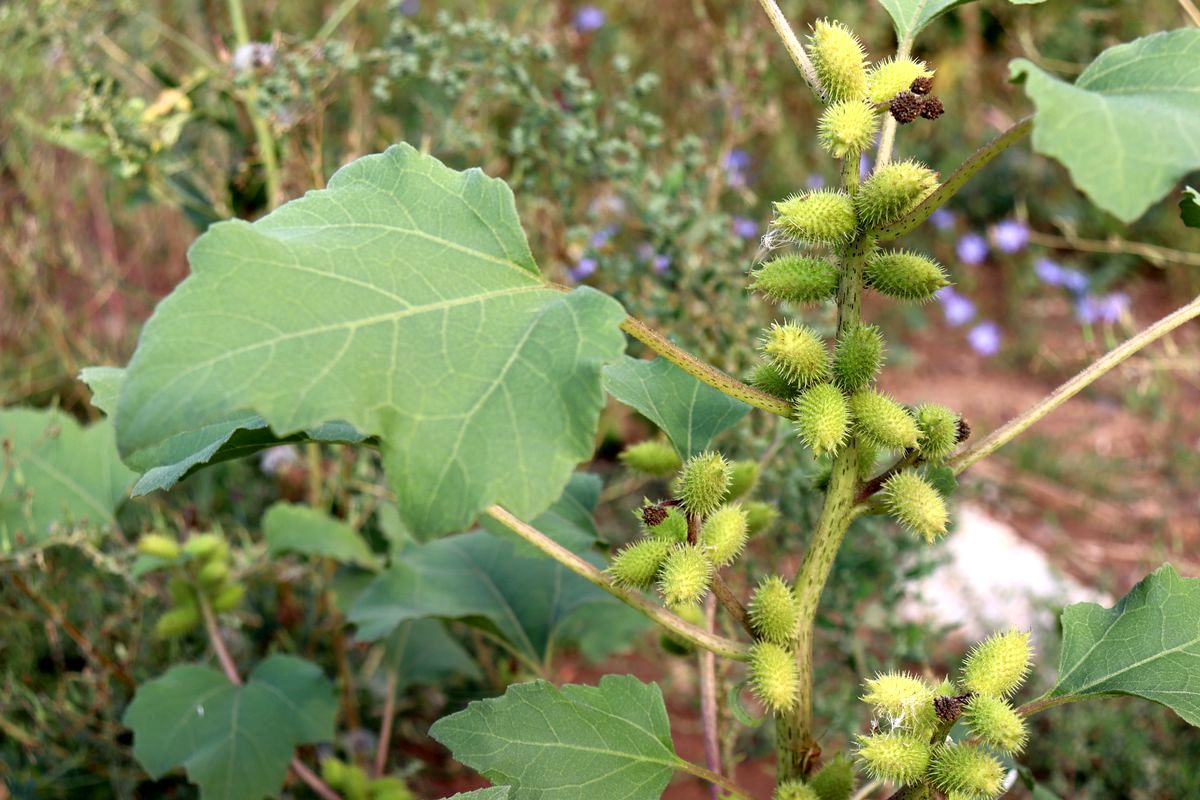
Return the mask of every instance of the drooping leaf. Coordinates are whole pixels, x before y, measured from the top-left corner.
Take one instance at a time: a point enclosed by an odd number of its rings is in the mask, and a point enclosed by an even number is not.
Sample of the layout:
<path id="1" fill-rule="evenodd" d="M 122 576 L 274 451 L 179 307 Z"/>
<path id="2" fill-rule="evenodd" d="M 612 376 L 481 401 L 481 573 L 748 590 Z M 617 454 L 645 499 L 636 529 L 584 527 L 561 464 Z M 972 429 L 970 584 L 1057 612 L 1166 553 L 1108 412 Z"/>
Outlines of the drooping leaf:
<path id="1" fill-rule="evenodd" d="M 659 358 L 649 361 L 627 357 L 605 369 L 605 386 L 613 397 L 641 413 L 662 429 L 671 440 L 678 452 L 685 458 L 705 450 L 715 436 L 732 426 L 750 410 L 749 406 L 703 383 L 664 359 Z"/>
<path id="2" fill-rule="evenodd" d="M 227 425 L 236 414 L 258 414 L 282 437 L 337 419 L 381 441 L 386 469 L 405 522 L 429 535 L 464 528 L 485 505 L 499 502 L 529 519 L 556 500 L 576 464 L 588 457 L 603 398 L 599 370 L 623 351 L 620 305 L 586 287 L 565 294 L 545 286 L 528 249 L 508 186 L 475 170 L 456 172 L 404 144 L 352 163 L 333 176 L 327 188 L 294 201 L 253 224 L 237 221 L 213 225 L 191 248 L 192 274 L 162 303 L 147 324 L 122 386 L 117 411 L 118 443 L 130 464 L 196 429 Z"/>
<path id="3" fill-rule="evenodd" d="M 571 478 L 561 497 L 549 508 L 531 522 L 534 527 L 573 552 L 581 553 L 590 549 L 601 538 L 592 516 L 599 499 L 603 481 L 598 476 L 585 473 L 575 473 Z M 532 555 L 538 552 L 513 534 L 505 526 L 485 516 L 481 521 L 482 527 L 500 538 L 509 540 Z"/>
<path id="4" fill-rule="evenodd" d="M 1200 578 L 1182 578 L 1168 563 L 1143 579 L 1110 610 L 1089 602 L 1068 606 L 1062 614 L 1063 642 L 1057 683 L 1048 695 L 1083 697 L 1121 694 L 1141 697 L 1167 706 L 1192 725 L 1200 725 Z"/>
<path id="5" fill-rule="evenodd" d="M 262 528 L 269 552 L 273 555 L 289 552 L 312 556 L 330 558 L 341 563 L 377 568 L 380 561 L 359 534 L 347 524 L 311 507 L 280 502 L 271 506 L 262 517 Z"/>
<path id="6" fill-rule="evenodd" d="M 374 440 L 345 423 L 325 423 L 288 436 L 277 436 L 260 415 L 246 413 L 235 413 L 215 423 L 181 431 L 156 447 L 126 456 L 126 464 L 143 473 L 131 491 L 135 497 L 157 490 L 171 489 L 177 482 L 203 466 L 252 455 L 262 450 L 282 444 L 309 441 L 332 443 L 360 444 Z M 112 367 L 91 367 L 83 370 L 80 377 L 93 392 L 92 403 L 112 419 L 126 370 Z"/>
<path id="7" fill-rule="evenodd" d="M 359 639 L 376 640 L 388 635 L 404 621 L 426 617 L 461 619 L 495 633 L 520 655 L 537 664 L 545 663 L 558 630 L 572 615 L 589 604 L 619 602 L 554 561 L 482 531 L 448 537 L 404 550 L 390 569 L 378 577 L 357 599 L 347 618 L 358 627 Z"/>
<path id="8" fill-rule="evenodd" d="M 1037 108 L 1033 133 L 1033 149 L 1063 163 L 1074 182 L 1097 206 L 1130 223 L 1169 192 L 1184 175 L 1200 167 L 1200 29 L 1185 29 L 1155 34 L 1104 50 L 1071 85 L 1050 75 L 1027 60 L 1019 59 L 1010 64 L 1013 79 L 1024 78 L 1025 89 Z"/>
<path id="9" fill-rule="evenodd" d="M 512 800 L 576 800 L 602 797 L 606 800 L 658 800 L 680 762 L 674 750 L 662 694 L 656 684 L 645 684 L 630 676 L 606 675 L 597 686 L 565 685 L 560 689 L 545 681 L 511 685 L 503 696 L 470 704 L 465 710 L 439 720 L 430 730 L 430 735 L 451 750 L 457 760 L 477 770 L 494 783 L 512 786 Z"/>
<path id="10" fill-rule="evenodd" d="M 175 666 L 163 676 L 140 686 L 122 721 L 134 731 L 134 757 L 156 779 L 175 767 L 182 766 L 205 800 L 253 800 L 278 796 L 296 745 L 333 739 L 336 704 L 332 685 L 315 665 L 291 656 L 275 655 L 260 663 L 244 686 L 235 686 L 219 671 L 195 664 Z"/>
<path id="11" fill-rule="evenodd" d="M 106 419 L 84 428 L 71 417 L 58 411 L 12 408 L 0 411 L 0 552 L 8 551 L 21 544 L 36 544 L 60 529 L 67 530 L 74 524 L 112 525 L 114 511 L 126 497 L 134 476 L 121 462 L 117 453 L 112 425 Z"/>
<path id="12" fill-rule="evenodd" d="M 1182 220 L 1187 226 L 1195 228 L 1200 228 L 1200 192 L 1191 186 L 1185 187 L 1179 203 Z"/>
<path id="13" fill-rule="evenodd" d="M 477 664 L 458 642 L 446 631 L 444 623 L 435 619 L 419 619 L 400 624 L 386 640 L 385 652 L 388 666 L 397 672 L 397 692 L 402 692 L 412 685 L 428 685 L 441 683 L 454 676 L 477 678 L 481 675 Z"/>

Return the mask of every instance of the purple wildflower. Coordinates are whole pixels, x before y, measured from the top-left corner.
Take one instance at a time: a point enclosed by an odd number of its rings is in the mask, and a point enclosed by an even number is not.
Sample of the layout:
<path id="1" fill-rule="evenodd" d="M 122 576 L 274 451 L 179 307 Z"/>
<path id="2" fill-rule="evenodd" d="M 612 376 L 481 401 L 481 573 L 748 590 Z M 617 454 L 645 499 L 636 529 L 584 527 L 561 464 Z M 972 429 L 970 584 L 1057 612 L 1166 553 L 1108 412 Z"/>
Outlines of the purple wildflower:
<path id="1" fill-rule="evenodd" d="M 597 266 L 597 261 L 592 258 L 582 258 L 569 271 L 570 278 L 575 282 L 580 282 L 595 273 Z"/>
<path id="2" fill-rule="evenodd" d="M 751 163 L 751 157 L 747 151 L 740 149 L 734 149 L 729 152 L 724 160 L 724 167 L 728 184 L 733 187 L 738 188 L 746 186 L 748 181 L 747 172 Z"/>
<path id="3" fill-rule="evenodd" d="M 960 294 L 951 287 L 945 287 L 937 292 L 935 296 L 942 305 L 945 319 L 949 325 L 956 327 L 966 323 L 975 317 L 976 310 L 973 302 Z"/>
<path id="4" fill-rule="evenodd" d="M 929 218 L 930 222 L 939 230 L 947 230 L 954 227 L 956 220 L 954 213 L 944 208 L 938 208 L 933 211 Z"/>
<path id="5" fill-rule="evenodd" d="M 405 0 L 401 4 L 399 10 L 402 15 L 407 16 L 414 16 L 420 11 L 420 0 Z"/>
<path id="6" fill-rule="evenodd" d="M 1119 322 L 1122 316 L 1129 311 L 1130 299 L 1124 292 L 1117 292 L 1108 294 L 1098 298 L 1090 295 L 1085 295 L 1076 302 L 1076 315 L 1081 324 L 1089 325 L 1097 323 L 1112 324 Z"/>
<path id="7" fill-rule="evenodd" d="M 669 270 L 671 264 L 671 260 L 669 256 L 660 253 L 654 256 L 651 262 L 652 267 L 655 272 L 661 274 Z"/>
<path id="8" fill-rule="evenodd" d="M 1025 248 L 1029 241 L 1029 229 L 1024 223 L 1014 219 L 1007 219 L 996 224 L 991 230 L 992 239 L 998 249 L 1009 254 L 1018 252 Z"/>
<path id="9" fill-rule="evenodd" d="M 573 20 L 573 27 L 579 33 L 590 33 L 604 26 L 606 19 L 605 13 L 598 7 L 591 5 L 587 5 L 578 9 Z"/>
<path id="10" fill-rule="evenodd" d="M 1077 295 L 1085 293 L 1088 288 L 1090 282 L 1087 276 L 1083 273 L 1075 269 L 1069 268 L 1063 268 L 1061 276 L 1061 285 Z"/>
<path id="11" fill-rule="evenodd" d="M 988 252 L 988 246 L 985 238 L 976 233 L 968 232 L 960 237 L 956 246 L 956 252 L 959 259 L 965 264 L 974 266 L 980 264 L 986 259 Z"/>
<path id="12" fill-rule="evenodd" d="M 292 445 L 280 445 L 268 448 L 261 453 L 259 459 L 260 468 L 264 474 L 276 476 L 285 469 L 295 464 L 299 464 L 301 460 L 298 450 Z"/>
<path id="13" fill-rule="evenodd" d="M 636 248 L 635 252 L 638 259 L 643 262 L 650 261 L 655 255 L 655 250 L 653 245 L 648 242 L 641 242 Z"/>
<path id="14" fill-rule="evenodd" d="M 996 323 L 986 319 L 971 329 L 967 337 L 969 345 L 980 355 L 986 357 L 994 356 L 1000 349 L 1002 335 L 999 327 Z"/>
<path id="15" fill-rule="evenodd" d="M 1038 258 L 1034 264 L 1034 271 L 1039 280 L 1050 286 L 1060 286 L 1064 285 L 1064 268 L 1055 262 L 1045 258 Z"/>
<path id="16" fill-rule="evenodd" d="M 865 180 L 872 170 L 872 160 L 864 153 L 860 154 L 859 167 L 859 181 Z"/>
<path id="17" fill-rule="evenodd" d="M 618 230 L 618 226 L 614 224 L 610 224 L 600 229 L 593 234 L 590 241 L 593 248 L 602 248 L 611 240 Z"/>
<path id="18" fill-rule="evenodd" d="M 825 178 L 823 176 L 814 173 L 809 175 L 806 181 L 806 187 L 810 190 L 817 190 L 823 188 L 826 184 Z"/>
<path id="19" fill-rule="evenodd" d="M 738 236 L 744 239 L 754 239 L 758 234 L 759 228 L 758 223 L 747 217 L 739 216 L 734 218 L 733 225 L 733 232 Z"/>

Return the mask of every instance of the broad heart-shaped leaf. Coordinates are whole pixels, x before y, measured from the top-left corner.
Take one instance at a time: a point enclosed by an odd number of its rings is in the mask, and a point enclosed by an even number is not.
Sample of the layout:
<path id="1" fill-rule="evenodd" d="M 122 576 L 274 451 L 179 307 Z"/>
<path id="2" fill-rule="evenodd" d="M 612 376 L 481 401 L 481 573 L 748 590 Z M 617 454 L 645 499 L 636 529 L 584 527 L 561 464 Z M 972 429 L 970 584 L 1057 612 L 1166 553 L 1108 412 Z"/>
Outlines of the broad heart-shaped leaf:
<path id="1" fill-rule="evenodd" d="M 313 556 L 330 558 L 341 563 L 358 565 L 369 568 L 378 568 L 379 561 L 362 537 L 347 524 L 311 507 L 280 502 L 272 505 L 263 516 L 262 527 L 269 553 L 273 555 L 290 552 Z"/>
<path id="2" fill-rule="evenodd" d="M 410 686 L 441 683 L 454 676 L 479 677 L 481 673 L 476 663 L 455 638 L 446 631 L 444 623 L 435 619 L 417 619 L 400 624 L 387 639 L 385 651 L 388 666 L 397 673 L 397 692 L 402 692 Z"/>
<path id="3" fill-rule="evenodd" d="M 602 678 L 598 686 L 566 685 L 560 689 L 545 681 L 511 685 L 502 697 L 471 703 L 465 710 L 441 719 L 430 728 L 430 736 L 449 748 L 457 760 L 475 769 L 495 783 L 512 786 L 512 800 L 592 800 L 658 800 L 681 761 L 674 751 L 664 701 L 657 685 L 643 683 L 631 676 L 608 675 Z"/>
<path id="4" fill-rule="evenodd" d="M 920 32 L 939 16 L 959 6 L 964 5 L 973 0 L 878 0 L 893 20 L 898 41 L 911 43 Z M 1009 0 L 1011 4 L 1025 5 L 1040 4 L 1046 0 Z"/>
<path id="5" fill-rule="evenodd" d="M 1010 67 L 1013 78 L 1024 78 L 1026 91 L 1037 108 L 1032 139 L 1034 149 L 1063 163 L 1074 182 L 1097 206 L 1130 223 L 1161 198 L 1186 174 L 1200 167 L 1200 28 L 1154 34 L 1104 50 L 1071 85 L 1056 79 L 1026 60 L 1015 60 Z"/>
<path id="6" fill-rule="evenodd" d="M 495 633 L 516 653 L 534 665 L 546 664 L 559 629 L 575 612 L 593 603 L 617 603 L 614 598 L 553 561 L 486 532 L 479 531 L 447 537 L 402 551 L 391 568 L 372 582 L 352 606 L 347 619 L 358 627 L 358 638 L 369 641 L 385 637 L 404 621 L 426 617 L 461 619 Z"/>
<path id="7" fill-rule="evenodd" d="M 749 411 L 751 407 L 703 383 L 661 357 L 648 361 L 625 356 L 620 362 L 605 368 L 605 386 L 613 397 L 644 415 L 666 433 L 681 456 L 685 458 L 705 450 L 715 436 L 732 426 Z"/>
<path id="8" fill-rule="evenodd" d="M 160 446 L 126 456 L 126 464 L 144 473 L 133 487 L 132 494 L 137 497 L 159 489 L 168 490 L 180 480 L 203 466 L 250 455 L 270 447 L 291 442 L 313 441 L 329 443 L 361 444 L 372 440 L 346 423 L 326 423 L 289 436 L 277 436 L 260 415 L 246 413 L 236 413 L 216 423 L 185 431 L 163 442 Z M 92 367 L 82 370 L 80 377 L 93 392 L 92 404 L 113 418 L 125 373 L 124 369 L 109 367 Z"/>
<path id="9" fill-rule="evenodd" d="M 315 665 L 291 656 L 275 655 L 260 663 L 244 686 L 236 686 L 217 670 L 199 665 L 178 665 L 157 679 L 140 686 L 122 721 L 134 731 L 134 756 L 152 777 L 156 778 L 181 765 L 206 800 L 252 800 L 278 796 L 296 745 L 333 739 L 336 704 L 332 685 Z"/>
<path id="10" fill-rule="evenodd" d="M 1200 725 L 1200 578 L 1182 578 L 1168 563 L 1146 577 L 1110 610 L 1088 602 L 1069 606 L 1062 614 L 1063 642 L 1057 682 L 1049 697 L 1073 696 L 1082 697 L 1118 694 L 1133 695 L 1164 704 L 1192 725 Z"/>
<path id="11" fill-rule="evenodd" d="M 461 530 L 490 503 L 501 503 L 523 518 L 535 517 L 557 498 L 576 464 L 590 456 L 603 396 L 599 370 L 623 352 L 620 304 L 585 287 L 565 294 L 545 286 L 530 253 L 507 185 L 476 170 L 455 172 L 404 144 L 345 166 L 322 189 L 291 202 L 254 224 L 237 221 L 213 225 L 189 251 L 192 274 L 160 305 L 144 330 L 120 391 L 116 417 L 120 449 L 130 464 L 192 431 L 228 424 L 238 414 L 258 414 L 282 437 L 337 419 L 381 441 L 385 466 L 405 522 L 427 534 Z"/>
<path id="12" fill-rule="evenodd" d="M 0 552 L 10 551 L 20 544 L 36 544 L 60 529 L 83 523 L 105 526 L 113 524 L 113 513 L 125 498 L 134 476 L 121 462 L 118 456 L 112 425 L 106 419 L 84 428 L 71 417 L 58 411 L 13 408 L 0 411 Z"/>
<path id="13" fill-rule="evenodd" d="M 1187 186 L 1184 190 L 1179 203 L 1182 220 L 1187 226 L 1195 228 L 1200 228 L 1200 192 L 1193 187 Z"/>

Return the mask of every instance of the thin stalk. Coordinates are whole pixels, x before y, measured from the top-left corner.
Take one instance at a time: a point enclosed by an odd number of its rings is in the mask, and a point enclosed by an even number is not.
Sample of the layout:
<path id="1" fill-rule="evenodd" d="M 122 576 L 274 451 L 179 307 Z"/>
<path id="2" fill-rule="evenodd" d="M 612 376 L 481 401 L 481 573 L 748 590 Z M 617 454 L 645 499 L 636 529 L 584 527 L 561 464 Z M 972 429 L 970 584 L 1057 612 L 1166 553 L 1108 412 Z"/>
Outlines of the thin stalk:
<path id="1" fill-rule="evenodd" d="M 767 16 L 792 60 L 800 71 L 803 78 L 819 99 L 825 99 L 825 92 L 811 59 L 775 0 L 760 0 L 760 5 Z"/>
<path id="2" fill-rule="evenodd" d="M 1023 705 L 1017 709 L 1017 713 L 1023 716 L 1027 717 L 1055 707 L 1086 699 L 1082 697 L 1073 695 L 1065 695 L 1051 698 L 1044 696 Z"/>
<path id="3" fill-rule="evenodd" d="M 704 741 L 706 767 L 718 775 L 722 773 L 719 744 L 715 654 L 709 651 L 701 651 L 699 658 L 699 669 L 701 696 L 701 713 Z M 705 603 L 705 614 L 706 628 L 710 634 L 715 631 L 716 609 L 716 597 L 710 594 Z M 720 800 L 720 793 L 718 785 L 710 784 L 712 800 Z"/>
<path id="4" fill-rule="evenodd" d="M 594 585 L 602 589 L 641 613 L 657 624 L 696 646 L 730 659 L 745 661 L 748 657 L 748 648 L 745 644 L 713 634 L 680 618 L 666 609 L 651 602 L 639 593 L 617 586 L 600 570 L 582 558 L 563 547 L 535 528 L 520 520 L 501 506 L 493 505 L 484 510 L 487 514 L 543 553 Z"/>
<path id="5" fill-rule="evenodd" d="M 263 168 L 269 209 L 275 209 L 282 198 L 280 170 L 275 150 L 275 141 L 268 124 L 258 113 L 255 104 L 257 96 L 257 83 L 251 73 L 248 89 L 241 98 L 250 119 Z M 239 49 L 250 44 L 249 32 L 242 0 L 227 0 L 227 7 L 236 44 Z"/>
<path id="6" fill-rule="evenodd" d="M 790 403 L 746 384 L 680 348 L 644 323 L 629 315 L 621 324 L 621 329 L 667 360 L 702 382 L 729 396 L 755 407 L 783 417 L 790 417 L 792 412 Z"/>
<path id="7" fill-rule="evenodd" d="M 961 452 L 950 459 L 949 464 L 958 475 L 975 463 L 990 455 L 1039 421 L 1074 396 L 1139 351 L 1191 320 L 1200 317 L 1200 296 L 1191 302 L 1155 323 L 1111 351 L 1061 385 L 1039 403 L 995 431 L 977 445 Z"/>
<path id="8" fill-rule="evenodd" d="M 714 576 L 711 588 L 714 595 L 723 607 L 739 624 L 749 635 L 754 636 L 754 632 L 750 622 L 749 615 L 744 605 L 739 601 L 721 575 L 717 572 Z"/>
<path id="9" fill-rule="evenodd" d="M 203 590 L 197 589 L 196 595 L 207 635 L 225 677 L 236 686 L 243 686 L 243 681 L 221 635 L 217 620 L 209 601 Z M 340 795 L 331 788 L 318 776 L 306 767 L 298 757 L 293 756 L 289 765 L 292 771 L 319 796 L 327 800 L 343 800 Z"/>
<path id="10" fill-rule="evenodd" d="M 680 770 L 700 778 L 725 790 L 726 796 L 732 800 L 755 800 L 747 791 L 723 776 L 691 762 L 680 760 L 675 766 Z"/>
<path id="11" fill-rule="evenodd" d="M 992 160 L 1014 143 L 1030 133 L 1033 127 L 1033 116 L 1021 120 L 987 144 L 975 151 L 961 166 L 921 203 L 898 220 L 876 231 L 877 240 L 884 241 L 894 239 L 911 231 L 923 222 L 935 211 L 952 198 L 965 183 Z"/>
<path id="12" fill-rule="evenodd" d="M 398 672 L 394 669 L 388 669 L 385 691 L 386 693 L 374 765 L 374 774 L 376 778 L 383 776 L 386 770 L 388 754 L 396 709 L 396 696 L 398 684 Z"/>
<path id="13" fill-rule="evenodd" d="M 344 0 L 333 12 L 316 34 L 315 41 L 323 41 L 327 39 L 332 35 L 345 19 L 359 4 L 362 0 Z"/>

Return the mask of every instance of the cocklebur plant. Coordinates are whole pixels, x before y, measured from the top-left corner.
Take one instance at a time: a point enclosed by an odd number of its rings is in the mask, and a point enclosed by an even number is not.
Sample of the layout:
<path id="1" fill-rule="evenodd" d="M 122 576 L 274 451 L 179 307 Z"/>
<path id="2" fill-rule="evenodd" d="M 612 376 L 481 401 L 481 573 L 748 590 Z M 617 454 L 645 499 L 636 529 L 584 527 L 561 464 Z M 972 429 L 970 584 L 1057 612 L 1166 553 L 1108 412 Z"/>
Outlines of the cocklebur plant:
<path id="1" fill-rule="evenodd" d="M 1136 128 L 1195 118 L 1200 30 L 1160 34 L 1104 52 L 1071 89 L 1026 61 L 1013 64 L 1038 109 L 952 170 L 895 157 L 898 125 L 955 124 L 935 93 L 935 67 L 910 60 L 915 34 L 952 5 L 885 0 L 897 26 L 898 52 L 875 60 L 846 24 L 816 19 L 806 47 L 771 0 L 762 7 L 823 109 L 811 123 L 811 142 L 842 163 L 840 187 L 799 191 L 776 202 L 767 260 L 747 267 L 749 286 L 775 305 L 776 320 L 744 348 L 762 356 L 751 386 L 692 356 L 593 288 L 566 289 L 545 282 L 523 235 L 508 186 L 477 171 L 458 172 L 404 144 L 349 164 L 326 185 L 257 222 L 217 224 L 191 248 L 192 274 L 148 322 L 128 369 L 105 372 L 105 400 L 125 462 L 144 473 L 138 491 L 166 488 L 199 465 L 287 438 L 378 447 L 398 522 L 423 542 L 407 561 L 375 577 L 346 613 L 362 640 L 379 641 L 415 618 L 456 619 L 517 640 L 481 586 L 507 569 L 494 549 L 464 564 L 462 552 L 490 541 L 488 532 L 462 533 L 477 521 L 521 540 L 522 578 L 535 569 L 530 549 L 555 561 L 552 582 L 581 604 L 611 594 L 698 654 L 707 763 L 693 764 L 675 754 L 660 689 L 630 676 L 607 675 L 595 686 L 525 682 L 440 720 L 429 732 L 462 762 L 501 783 L 493 796 L 654 798 L 679 770 L 713 783 L 729 797 L 750 798 L 720 759 L 720 698 L 740 703 L 740 694 L 719 691 L 715 658 L 731 660 L 775 725 L 778 798 L 849 799 L 855 781 L 847 759 L 825 764 L 814 712 L 814 634 L 820 598 L 846 533 L 860 517 L 888 515 L 919 540 L 934 542 L 947 533 L 954 477 L 999 448 L 1125 359 L 1200 314 L 1199 299 L 1133 337 L 1017 419 L 973 444 L 958 412 L 932 398 L 894 398 L 886 392 L 884 332 L 863 318 L 863 293 L 918 304 L 954 280 L 955 266 L 888 244 L 917 227 L 996 156 L 1034 130 L 1034 148 L 1064 161 L 1088 196 L 1125 220 L 1138 216 L 1196 162 L 1161 149 L 1156 175 L 1100 175 L 1095 159 L 1115 161 L 1142 147 Z M 1098 696 L 1129 694 L 1161 702 L 1198 724 L 1195 658 L 1200 637 L 1200 585 L 1163 566 L 1110 610 L 1084 604 L 1066 610 L 1058 680 L 1045 695 L 1016 708 L 1011 701 L 1029 669 L 1029 640 L 1012 631 L 980 645 L 963 667 L 959 684 L 930 684 L 905 672 L 879 676 L 867 687 L 878 725 L 852 748 L 859 771 L 914 798 L 936 791 L 961 800 L 995 797 L 1005 776 L 994 752 L 1015 755 L 1049 744 L 1030 738 L 1025 719 L 1047 708 Z M 759 576 L 740 570 L 772 508 L 749 498 L 756 470 L 732 464 L 712 441 L 753 408 L 786 419 L 796 435 L 782 446 L 807 448 L 823 468 L 824 503 L 795 570 L 780 565 Z M 652 421 L 667 438 L 629 449 L 623 464 L 662 482 L 640 512 L 643 536 L 606 559 L 541 516 L 559 500 L 577 464 L 590 458 L 606 392 Z M 193 696 L 173 673 L 143 686 L 128 716 L 139 758 L 155 774 L 192 760 L 190 752 L 157 753 L 148 739 L 150 708 L 164 697 L 191 715 Z M 269 659 L 243 684 L 217 636 L 212 638 L 232 692 L 283 684 Z M 295 746 L 316 740 L 333 725 L 292 721 L 297 732 L 275 756 L 279 781 Z M 822 336 L 807 315 L 824 303 L 837 317 L 832 337 Z M 1123 119 L 1116 127 L 1071 123 L 1085 112 Z M 631 359 L 623 332 L 659 359 Z M 327 300 L 318 318 L 286 299 Z M 961 718 L 971 733 L 948 742 L 949 725 Z M 545 663 L 514 646 L 535 675 Z M 860 177 L 861 156 L 873 147 L 873 169 Z"/>

